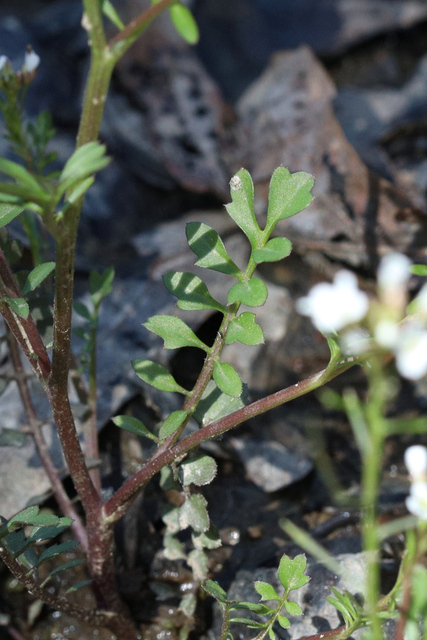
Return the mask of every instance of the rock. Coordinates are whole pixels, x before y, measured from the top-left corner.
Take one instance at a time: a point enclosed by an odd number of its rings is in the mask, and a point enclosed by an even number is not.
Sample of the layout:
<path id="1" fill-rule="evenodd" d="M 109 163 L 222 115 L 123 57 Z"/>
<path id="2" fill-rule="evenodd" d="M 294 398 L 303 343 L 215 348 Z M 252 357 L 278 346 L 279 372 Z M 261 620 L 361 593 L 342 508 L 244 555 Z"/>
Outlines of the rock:
<path id="1" fill-rule="evenodd" d="M 233 171 L 243 165 L 252 173 L 258 197 L 258 212 L 265 213 L 270 175 L 280 163 L 293 171 L 307 171 L 317 177 L 314 191 L 315 199 L 309 207 L 283 224 L 283 232 L 294 242 L 294 249 L 314 264 L 332 272 L 338 264 L 353 268 L 361 268 L 373 275 L 381 256 L 392 250 L 403 252 L 415 260 L 421 260 L 426 253 L 427 238 L 425 228 L 426 215 L 414 207 L 410 200 L 386 180 L 379 178 L 368 170 L 346 138 L 333 112 L 332 101 L 335 96 L 335 88 L 324 68 L 306 47 L 295 51 L 282 53 L 274 57 L 267 70 L 242 97 L 237 106 L 239 119 L 235 137 L 241 143 L 234 155 L 230 152 L 230 163 Z"/>
<path id="2" fill-rule="evenodd" d="M 295 640 L 299 638 L 329 631 L 342 625 L 336 609 L 325 598 L 333 594 L 330 590 L 332 586 L 340 591 L 347 590 L 354 595 L 363 595 L 366 587 L 366 557 L 364 553 L 356 554 L 342 554 L 335 557 L 342 570 L 340 577 L 332 573 L 321 564 L 313 560 L 308 561 L 306 573 L 311 579 L 305 586 L 293 592 L 291 598 L 303 608 L 303 616 L 294 617 L 288 616 L 291 622 L 291 626 L 285 630 L 276 625 L 275 629 L 276 637 L 283 640 Z M 253 587 L 253 582 L 259 580 L 269 582 L 280 594 L 283 590 L 277 576 L 277 570 L 261 568 L 254 571 L 241 570 L 237 574 L 228 593 L 228 598 L 233 600 L 259 602 L 259 598 Z M 233 635 L 241 640 L 250 640 L 253 636 L 253 631 L 240 624 L 232 624 L 232 631 L 239 630 Z M 208 639 L 218 637 L 221 621 L 221 616 L 219 611 L 216 607 L 213 629 L 207 636 Z M 362 638 L 360 629 L 351 636 L 354 640 Z M 387 636 L 391 640 L 393 629 L 389 628 Z M 252 615 L 245 611 L 245 617 L 253 617 Z"/>
<path id="3" fill-rule="evenodd" d="M 236 100 L 249 85 L 266 67 L 272 54 L 283 49 L 292 49 L 304 44 L 310 46 L 317 54 L 330 56 L 338 54 L 368 39 L 390 31 L 407 28 L 427 18 L 427 8 L 423 0 L 359 0 L 353 3 L 346 0 L 245 0 L 235 0 L 232 4 L 226 0 L 216 0 L 216 2 L 197 2 L 195 9 L 201 32 L 201 38 L 198 46 L 202 59 L 210 73 L 218 82 L 227 99 Z"/>
<path id="4" fill-rule="evenodd" d="M 268 492 L 278 491 L 302 479 L 312 471 L 313 467 L 312 461 L 298 452 L 291 452 L 283 445 L 274 441 L 270 441 L 257 437 L 244 437 L 242 438 L 231 438 L 229 442 L 234 449 L 244 465 L 248 477 L 258 486 Z"/>

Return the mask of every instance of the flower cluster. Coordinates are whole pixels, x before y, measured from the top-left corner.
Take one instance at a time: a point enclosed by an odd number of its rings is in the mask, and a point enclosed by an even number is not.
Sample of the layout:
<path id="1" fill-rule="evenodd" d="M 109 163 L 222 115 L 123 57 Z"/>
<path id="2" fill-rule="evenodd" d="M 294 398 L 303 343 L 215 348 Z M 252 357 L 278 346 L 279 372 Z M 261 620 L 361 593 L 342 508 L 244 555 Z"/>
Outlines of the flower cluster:
<path id="1" fill-rule="evenodd" d="M 8 57 L 4 55 L 0 55 L 0 87 L 1 89 L 2 82 L 14 80 L 20 82 L 30 83 L 36 75 L 37 69 L 40 63 L 40 58 L 33 50 L 30 46 L 29 46 L 25 54 L 24 63 L 21 69 L 15 72 Z"/>
<path id="2" fill-rule="evenodd" d="M 422 520 L 427 520 L 427 450 L 424 446 L 418 445 L 409 447 L 406 451 L 404 457 L 406 466 L 410 475 L 411 481 L 410 493 L 406 501 L 406 506 L 411 513 L 417 516 Z"/>
<path id="3" fill-rule="evenodd" d="M 411 272 L 411 261 L 405 256 L 398 253 L 392 253 L 383 258 L 378 270 L 378 297 L 370 301 L 366 293 L 360 290 L 355 275 L 347 271 L 341 271 L 336 274 L 333 283 L 321 283 L 314 286 L 307 296 L 297 301 L 297 309 L 301 314 L 309 316 L 318 330 L 327 335 L 339 333 L 339 342 L 344 353 L 356 355 L 377 348 L 389 350 L 394 355 L 397 369 L 404 378 L 418 380 L 427 374 L 427 284 L 423 287 L 409 308 L 409 315 L 407 307 L 407 287 Z"/>

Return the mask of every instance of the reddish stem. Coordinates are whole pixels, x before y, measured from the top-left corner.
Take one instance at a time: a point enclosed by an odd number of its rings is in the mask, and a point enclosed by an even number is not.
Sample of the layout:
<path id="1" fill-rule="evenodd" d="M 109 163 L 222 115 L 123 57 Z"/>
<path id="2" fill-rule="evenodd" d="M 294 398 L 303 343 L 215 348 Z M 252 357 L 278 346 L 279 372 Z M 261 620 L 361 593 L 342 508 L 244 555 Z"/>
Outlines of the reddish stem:
<path id="1" fill-rule="evenodd" d="M 265 397 L 230 414 L 221 419 L 194 432 L 160 455 L 146 463 L 144 467 L 127 481 L 112 497 L 105 505 L 105 512 L 110 523 L 120 519 L 125 513 L 129 503 L 138 491 L 146 485 L 151 478 L 165 466 L 170 464 L 179 456 L 198 446 L 202 443 L 226 432 L 247 420 L 286 403 L 311 391 L 334 378 L 358 363 L 353 361 L 338 366 L 331 371 L 329 367 L 296 384 L 271 395 Z"/>

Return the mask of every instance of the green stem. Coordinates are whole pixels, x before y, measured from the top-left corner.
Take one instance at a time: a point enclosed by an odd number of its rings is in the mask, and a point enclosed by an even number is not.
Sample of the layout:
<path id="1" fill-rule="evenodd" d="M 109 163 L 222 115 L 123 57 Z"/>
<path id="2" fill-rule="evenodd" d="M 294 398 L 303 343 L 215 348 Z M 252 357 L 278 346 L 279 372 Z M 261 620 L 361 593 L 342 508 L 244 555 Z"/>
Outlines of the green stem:
<path id="1" fill-rule="evenodd" d="M 381 362 L 378 358 L 372 358 L 370 365 L 367 369 L 370 394 L 366 408 L 366 418 L 369 429 L 369 440 L 362 454 L 362 499 L 363 514 L 362 525 L 363 547 L 368 557 L 368 563 L 366 583 L 366 592 L 369 621 L 374 640 L 382 640 L 382 627 L 380 618 L 378 614 L 378 601 L 380 590 L 379 535 L 377 523 L 377 504 L 381 474 L 381 464 L 385 434 L 385 426 L 386 382 L 383 374 Z"/>

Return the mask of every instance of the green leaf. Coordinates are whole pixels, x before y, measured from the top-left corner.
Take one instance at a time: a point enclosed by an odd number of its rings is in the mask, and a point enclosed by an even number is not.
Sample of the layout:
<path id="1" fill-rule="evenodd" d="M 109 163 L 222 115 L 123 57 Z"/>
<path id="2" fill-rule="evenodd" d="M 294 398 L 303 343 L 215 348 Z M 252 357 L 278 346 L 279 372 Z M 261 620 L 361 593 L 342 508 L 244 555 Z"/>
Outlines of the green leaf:
<path id="1" fill-rule="evenodd" d="M 254 194 L 253 183 L 250 174 L 245 169 L 241 169 L 230 181 L 230 187 L 232 202 L 226 206 L 227 211 L 230 216 L 247 236 L 253 249 L 261 248 L 263 235 L 259 227 L 255 216 L 254 207 Z"/>
<path id="2" fill-rule="evenodd" d="M 214 299 L 210 294 L 204 282 L 197 276 L 189 272 L 171 272 L 163 276 L 163 281 L 167 289 L 178 298 L 177 306 L 181 309 L 186 310 L 214 309 L 225 314 L 227 311 L 226 307 Z"/>
<path id="3" fill-rule="evenodd" d="M 27 319 L 29 315 L 29 307 L 26 301 L 22 298 L 11 298 L 5 295 L 1 300 L 2 302 L 6 302 L 12 311 L 17 315 L 22 318 Z"/>
<path id="4" fill-rule="evenodd" d="M 179 518 L 181 529 L 185 529 L 190 526 L 195 531 L 199 533 L 209 530 L 210 522 L 207 510 L 207 503 L 205 498 L 199 494 L 193 494 L 186 498 L 184 503 L 179 510 Z"/>
<path id="5" fill-rule="evenodd" d="M 282 628 L 286 628 L 290 626 L 290 622 L 288 618 L 284 616 L 279 614 L 277 618 L 277 620 Z"/>
<path id="6" fill-rule="evenodd" d="M 162 519 L 167 528 L 167 532 L 171 534 L 178 533 L 181 529 L 179 518 L 179 508 L 171 505 L 166 505 L 163 510 L 162 515 Z"/>
<path id="7" fill-rule="evenodd" d="M 187 563 L 192 570 L 194 579 L 200 581 L 206 580 L 208 573 L 208 559 L 206 554 L 203 550 L 195 549 L 188 554 Z"/>
<path id="8" fill-rule="evenodd" d="M 77 184 L 67 195 L 66 205 L 64 207 L 61 211 L 62 214 L 64 214 L 69 205 L 74 203 L 85 194 L 92 185 L 96 179 L 92 176 L 90 177 Z"/>
<path id="9" fill-rule="evenodd" d="M 265 624 L 254 621 L 248 618 L 235 617 L 237 618 L 232 618 L 231 617 L 230 622 L 238 622 L 247 625 L 249 628 L 254 629 L 263 629 L 267 626 Z"/>
<path id="10" fill-rule="evenodd" d="M 219 548 L 222 544 L 221 539 L 219 536 L 217 528 L 211 523 L 209 530 L 205 532 L 198 534 L 192 533 L 192 540 L 193 544 L 196 549 L 200 549 L 204 548 L 209 549 L 214 549 Z"/>
<path id="11" fill-rule="evenodd" d="M 213 480 L 217 472 L 217 465 L 214 459 L 210 456 L 202 454 L 199 454 L 192 458 L 182 462 L 179 468 L 179 472 L 180 480 L 184 487 L 192 484 L 199 486 L 207 485 Z"/>
<path id="12" fill-rule="evenodd" d="M 107 166 L 110 160 L 106 155 L 106 147 L 95 141 L 86 144 L 78 148 L 72 155 L 67 162 L 59 178 L 59 185 L 57 191 L 57 196 L 58 200 L 64 194 L 66 190 L 70 188 L 78 182 L 85 179 Z"/>
<path id="13" fill-rule="evenodd" d="M 266 286 L 262 280 L 256 277 L 252 277 L 247 283 L 241 282 L 236 283 L 229 291 L 228 296 L 228 303 L 231 304 L 237 302 L 253 307 L 263 306 L 268 296 L 268 291 Z"/>
<path id="14" fill-rule="evenodd" d="M 186 390 L 177 383 L 167 369 L 161 365 L 148 360 L 133 360 L 132 365 L 138 377 L 148 384 L 162 391 L 175 392 L 185 395 L 189 395 L 189 391 Z"/>
<path id="15" fill-rule="evenodd" d="M 231 321 L 228 327 L 225 342 L 227 344 L 233 344 L 236 340 L 247 345 L 257 345 L 264 342 L 264 337 L 262 329 L 255 321 L 255 315 L 250 312 L 244 312 Z"/>
<path id="16" fill-rule="evenodd" d="M 173 4 L 170 9 L 170 15 L 175 28 L 184 40 L 189 44 L 196 44 L 199 39 L 199 32 L 197 24 L 190 10 L 186 7 L 180 4 Z"/>
<path id="17" fill-rule="evenodd" d="M 112 284 L 115 274 L 114 268 L 108 267 L 103 272 L 91 271 L 89 277 L 89 291 L 94 305 L 98 306 L 102 300 L 112 292 Z"/>
<path id="18" fill-rule="evenodd" d="M 158 443 L 158 438 L 148 430 L 146 426 L 139 420 L 131 416 L 123 415 L 112 417 L 112 420 L 117 426 L 135 434 L 142 437 L 146 437 Z"/>
<path id="19" fill-rule="evenodd" d="M 44 587 L 49 580 L 55 575 L 58 573 L 82 564 L 85 561 L 82 559 L 75 559 L 67 562 L 53 569 L 43 581 L 40 586 Z"/>
<path id="20" fill-rule="evenodd" d="M 70 540 L 59 544 L 55 544 L 49 547 L 42 552 L 38 559 L 37 566 L 38 566 L 47 559 L 69 551 L 77 546 L 78 546 L 78 542 Z"/>
<path id="21" fill-rule="evenodd" d="M 18 429 L 11 429 L 3 427 L 0 433 L 0 447 L 15 447 L 20 448 L 26 445 L 27 441 L 27 435 L 29 434 L 24 433 Z"/>
<path id="22" fill-rule="evenodd" d="M 102 9 L 104 14 L 119 30 L 123 30 L 125 27 L 116 10 L 110 1 L 111 0 L 103 0 Z"/>
<path id="23" fill-rule="evenodd" d="M 40 285 L 49 275 L 55 268 L 56 265 L 55 262 L 47 262 L 37 266 L 28 274 L 27 279 L 22 290 L 22 295 L 25 295 Z"/>
<path id="24" fill-rule="evenodd" d="M 221 391 L 213 380 L 210 380 L 195 411 L 192 416 L 200 426 L 205 426 L 243 407 L 247 398 L 247 386 L 243 384 L 243 391 L 241 397 L 231 397 Z"/>
<path id="25" fill-rule="evenodd" d="M 6 225 L 19 215 L 25 209 L 25 205 L 18 205 L 7 203 L 0 203 L 0 228 Z"/>
<path id="26" fill-rule="evenodd" d="M 71 518 L 63 517 L 58 519 L 57 523 L 49 525 L 38 525 L 33 528 L 28 538 L 29 541 L 37 541 L 46 540 L 57 536 L 62 533 L 70 527 L 73 521 Z M 41 514 L 41 516 L 51 515 L 49 514 Z"/>
<path id="27" fill-rule="evenodd" d="M 292 559 L 285 555 L 281 558 L 279 566 L 278 575 L 280 582 L 288 592 L 303 586 L 308 582 L 310 578 L 304 574 L 307 562 L 305 554 L 301 554 Z"/>
<path id="28" fill-rule="evenodd" d="M 88 320 L 92 320 L 92 314 L 89 308 L 84 304 L 78 301 L 76 301 L 73 306 L 74 309 L 77 314 Z"/>
<path id="29" fill-rule="evenodd" d="M 185 419 L 188 414 L 188 411 L 178 410 L 171 413 L 162 424 L 159 431 L 159 439 L 162 440 L 173 434 L 181 425 Z"/>
<path id="30" fill-rule="evenodd" d="M 226 363 L 217 362 L 214 367 L 213 374 L 213 379 L 220 389 L 227 395 L 236 397 L 241 395 L 243 388 L 242 383 L 239 376 L 235 370 L 230 364 Z"/>
<path id="31" fill-rule="evenodd" d="M 273 586 L 266 582 L 262 581 L 256 581 L 254 584 L 254 588 L 261 597 L 261 600 L 266 601 L 280 601 L 280 598 L 277 593 Z"/>
<path id="32" fill-rule="evenodd" d="M 186 323 L 176 316 L 164 315 L 158 315 L 150 318 L 144 325 L 147 329 L 160 336 L 164 341 L 164 346 L 168 349 L 174 349 L 186 346 L 197 347 L 210 354 L 211 348 L 204 344 L 195 334 Z"/>
<path id="33" fill-rule="evenodd" d="M 292 243 L 287 238 L 281 237 L 277 237 L 268 241 L 264 247 L 253 251 L 252 256 L 253 260 L 258 264 L 266 262 L 274 262 L 279 261 L 289 256 L 292 250 Z"/>
<path id="34" fill-rule="evenodd" d="M 341 358 L 342 354 L 341 348 L 340 347 L 338 343 L 334 338 L 330 337 L 327 340 L 330 351 L 330 364 L 335 362 L 336 360 Z"/>
<path id="35" fill-rule="evenodd" d="M 270 182 L 266 231 L 267 229 L 270 234 L 279 221 L 290 217 L 303 210 L 312 201 L 313 196 L 310 192 L 314 184 L 314 179 L 309 173 L 301 172 L 291 174 L 288 169 L 279 166 L 274 172 Z"/>
<path id="36" fill-rule="evenodd" d="M 66 594 L 72 593 L 82 588 L 91 584 L 93 580 L 87 579 L 74 584 L 74 585 L 66 590 L 65 593 Z"/>
<path id="37" fill-rule="evenodd" d="M 285 605 L 286 609 L 290 615 L 295 616 L 302 615 L 303 612 L 301 607 L 298 603 L 291 601 L 285 601 Z"/>
<path id="38" fill-rule="evenodd" d="M 427 275 L 427 265 L 419 264 L 415 264 L 410 267 L 410 269 L 411 273 L 415 275 L 426 277 Z"/>
<path id="39" fill-rule="evenodd" d="M 276 637 L 274 632 L 272 628 L 271 627 L 268 631 L 268 633 L 270 640 L 275 640 Z"/>
<path id="40" fill-rule="evenodd" d="M 166 533 L 163 539 L 164 552 L 164 556 L 169 560 L 177 560 L 186 558 L 185 550 L 183 544 L 176 538 L 170 533 Z"/>
<path id="41" fill-rule="evenodd" d="M 30 191 L 39 196 L 47 195 L 44 190 L 33 175 L 29 173 L 25 167 L 4 158 L 0 158 L 0 172 L 5 174 L 15 179 L 19 185 L 25 186 Z"/>
<path id="42" fill-rule="evenodd" d="M 212 580 L 207 580 L 202 584 L 202 588 L 210 595 L 215 599 L 220 602 L 225 603 L 227 602 L 227 594 L 217 583 Z"/>
<path id="43" fill-rule="evenodd" d="M 206 268 L 237 277 L 242 277 L 242 273 L 229 256 L 222 240 L 217 232 L 206 224 L 198 222 L 193 222 L 186 225 L 186 232 L 188 243 L 190 247 L 199 259 L 195 263 L 198 267 Z"/>
<path id="44" fill-rule="evenodd" d="M 274 609 L 265 604 L 259 603 L 255 603 L 247 601 L 243 601 L 239 602 L 235 602 L 230 608 L 230 610 L 247 610 L 257 614 L 258 615 L 268 615 L 274 612 Z"/>

